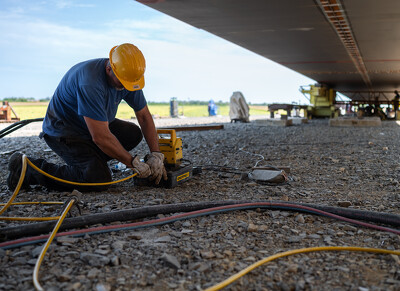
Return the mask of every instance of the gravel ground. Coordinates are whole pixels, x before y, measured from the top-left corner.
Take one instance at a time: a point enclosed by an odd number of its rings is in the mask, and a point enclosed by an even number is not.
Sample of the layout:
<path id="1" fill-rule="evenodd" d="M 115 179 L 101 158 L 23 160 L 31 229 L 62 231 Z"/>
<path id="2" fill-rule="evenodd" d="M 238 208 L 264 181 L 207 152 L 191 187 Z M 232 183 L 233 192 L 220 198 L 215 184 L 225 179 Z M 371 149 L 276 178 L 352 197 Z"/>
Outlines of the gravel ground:
<path id="1" fill-rule="evenodd" d="M 156 126 L 166 126 L 192 124 L 224 124 L 224 130 L 178 132 L 184 143 L 183 156 L 197 166 L 214 165 L 226 167 L 218 171 L 205 170 L 180 186 L 172 189 L 135 185 L 130 181 L 111 186 L 105 193 L 85 192 L 81 202 L 83 215 L 127 209 L 151 205 L 224 200 L 274 200 L 309 203 L 332 206 L 345 205 L 351 208 L 399 214 L 400 199 L 399 180 L 400 127 L 394 122 L 383 122 L 382 127 L 360 128 L 329 127 L 327 120 L 314 120 L 309 123 L 287 127 L 261 126 L 253 121 L 249 123 L 229 123 L 227 116 L 214 118 L 156 119 Z M 194 218 L 160 226 L 131 231 L 114 232 L 77 238 L 63 237 L 53 242 L 40 268 L 40 283 L 47 290 L 201 290 L 220 282 L 258 260 L 283 251 L 316 246 L 354 246 L 390 249 L 399 249 L 399 236 L 352 225 L 328 218 L 298 212 L 261 210 L 247 210 Z M 400 260 L 395 256 L 364 253 L 336 252 L 322 252 L 296 255 L 274 261 L 258 268 L 229 286 L 227 290 L 400 290 Z M 61 160 L 36 136 L 41 124 L 32 124 L 0 140 L 0 201 L 7 201 L 11 194 L 6 185 L 8 159 L 13 152 L 19 151 L 56 162 Z M 32 275 L 34 265 L 43 243 L 0 251 L 1 271 L 0 290 L 33 290 Z M 247 173 L 261 157 L 265 158 L 259 165 L 289 166 L 291 181 L 286 184 L 274 186 L 260 184 L 250 180 L 242 179 L 241 175 L 222 171 L 228 167 L 233 167 Z M 69 193 L 52 192 L 40 187 L 35 187 L 28 192 L 21 191 L 16 201 L 66 201 Z M 10 216 L 45 216 L 58 215 L 59 206 L 13 206 L 3 215 Z M 146 145 L 143 141 L 135 152 L 142 156 L 146 154 Z M 127 175 L 127 172 L 115 172 L 115 180 Z M 3 222 L 1 228 L 23 223 Z"/>

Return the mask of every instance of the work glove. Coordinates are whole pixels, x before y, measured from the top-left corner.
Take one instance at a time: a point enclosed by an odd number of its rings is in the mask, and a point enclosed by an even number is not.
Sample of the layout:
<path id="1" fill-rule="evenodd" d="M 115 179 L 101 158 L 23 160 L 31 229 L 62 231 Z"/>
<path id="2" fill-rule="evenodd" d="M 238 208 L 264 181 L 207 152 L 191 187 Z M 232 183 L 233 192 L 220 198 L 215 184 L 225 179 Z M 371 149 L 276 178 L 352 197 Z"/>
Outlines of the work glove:
<path id="1" fill-rule="evenodd" d="M 134 171 L 138 174 L 137 177 L 140 178 L 146 178 L 150 176 L 152 172 L 148 164 L 141 162 L 138 156 L 137 157 L 136 155 L 132 161 L 133 172 Z"/>
<path id="2" fill-rule="evenodd" d="M 153 152 L 150 154 L 146 155 L 146 156 L 145 160 L 147 165 L 150 167 L 151 171 L 150 181 L 155 180 L 155 184 L 159 184 L 159 181 L 160 183 L 162 176 L 164 180 L 167 180 L 167 174 L 166 170 L 164 166 L 164 156 L 165 155 L 160 152 Z"/>

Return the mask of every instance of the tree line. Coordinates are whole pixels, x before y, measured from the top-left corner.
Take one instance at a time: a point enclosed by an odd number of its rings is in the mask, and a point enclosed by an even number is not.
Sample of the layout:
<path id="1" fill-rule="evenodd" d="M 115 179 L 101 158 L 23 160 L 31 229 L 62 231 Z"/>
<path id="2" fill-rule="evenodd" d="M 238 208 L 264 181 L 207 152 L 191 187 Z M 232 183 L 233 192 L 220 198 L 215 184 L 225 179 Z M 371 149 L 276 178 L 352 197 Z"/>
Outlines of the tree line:
<path id="1" fill-rule="evenodd" d="M 43 98 L 38 100 L 33 97 L 6 97 L 2 99 L 0 99 L 0 101 L 17 102 L 45 102 L 50 101 L 51 98 L 49 97 Z"/>
<path id="2" fill-rule="evenodd" d="M 6 97 L 2 99 L 0 99 L 0 101 L 17 102 L 46 102 L 50 101 L 51 97 L 49 97 L 43 98 L 38 100 L 33 97 Z M 191 105 L 208 105 L 209 101 L 191 100 L 192 101 L 176 100 L 178 102 L 178 106 Z M 163 105 L 171 103 L 169 102 L 156 102 L 148 101 L 148 104 L 155 105 Z M 219 106 L 225 105 L 229 105 L 229 102 L 224 102 L 220 100 L 221 101 L 216 101 L 215 104 Z M 264 104 L 258 104 L 261 105 L 267 105 L 267 103 L 262 103 Z M 249 104 L 253 104 L 250 101 Z"/>

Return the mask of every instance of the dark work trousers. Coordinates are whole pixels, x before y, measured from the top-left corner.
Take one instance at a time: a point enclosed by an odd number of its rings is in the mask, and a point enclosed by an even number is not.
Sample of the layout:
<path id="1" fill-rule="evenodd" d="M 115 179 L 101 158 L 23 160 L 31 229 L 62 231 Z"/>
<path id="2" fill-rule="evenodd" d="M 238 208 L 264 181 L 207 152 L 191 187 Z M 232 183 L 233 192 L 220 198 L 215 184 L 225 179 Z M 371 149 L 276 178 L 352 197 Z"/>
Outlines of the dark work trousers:
<path id="1" fill-rule="evenodd" d="M 60 138 L 52 137 L 46 134 L 40 134 L 51 149 L 65 161 L 66 165 L 59 165 L 50 163 L 43 159 L 36 159 L 29 157 L 33 164 L 34 164 L 44 171 L 54 176 L 68 181 L 92 183 L 99 182 L 110 182 L 112 179 L 111 172 L 107 164 L 112 158 L 107 155 L 91 140 L 87 140 L 74 137 L 64 137 Z M 124 148 L 129 151 L 136 147 L 141 141 L 143 137 L 142 133 L 139 127 L 133 123 L 116 119 L 108 125 L 111 132 L 119 141 Z M 66 191 L 71 191 L 74 189 L 81 191 L 100 191 L 106 189 L 106 186 L 78 186 L 56 181 L 41 174 L 35 170 L 28 166 L 27 174 L 25 178 L 30 185 L 35 185 L 39 184 L 51 190 Z"/>

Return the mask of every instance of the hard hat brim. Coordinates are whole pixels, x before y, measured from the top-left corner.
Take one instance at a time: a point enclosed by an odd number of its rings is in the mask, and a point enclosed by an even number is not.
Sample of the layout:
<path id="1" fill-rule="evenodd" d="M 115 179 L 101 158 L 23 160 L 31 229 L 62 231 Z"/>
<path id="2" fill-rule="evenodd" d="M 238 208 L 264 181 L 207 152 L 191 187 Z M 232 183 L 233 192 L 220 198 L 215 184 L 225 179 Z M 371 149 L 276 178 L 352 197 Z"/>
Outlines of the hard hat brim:
<path id="1" fill-rule="evenodd" d="M 128 82 L 118 78 L 118 75 L 117 77 L 126 90 L 130 91 L 134 91 L 141 90 L 143 89 L 145 85 L 144 76 L 143 76 L 136 82 Z"/>

